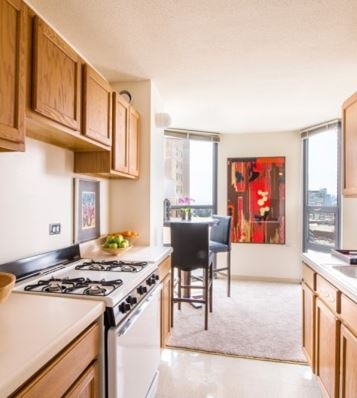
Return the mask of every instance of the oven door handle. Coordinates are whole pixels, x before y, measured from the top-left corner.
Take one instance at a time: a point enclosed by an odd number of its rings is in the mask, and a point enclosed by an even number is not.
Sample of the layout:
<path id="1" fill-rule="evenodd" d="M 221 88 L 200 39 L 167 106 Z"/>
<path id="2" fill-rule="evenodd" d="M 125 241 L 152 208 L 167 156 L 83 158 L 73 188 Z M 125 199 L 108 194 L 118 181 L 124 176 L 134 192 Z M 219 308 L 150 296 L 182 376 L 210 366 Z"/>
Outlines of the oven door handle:
<path id="1" fill-rule="evenodd" d="M 117 332 L 118 336 L 124 336 L 130 329 L 137 319 L 142 313 L 150 304 L 153 299 L 161 292 L 162 288 L 162 284 L 160 283 L 154 288 L 150 294 L 144 301 L 141 305 L 125 323 Z"/>

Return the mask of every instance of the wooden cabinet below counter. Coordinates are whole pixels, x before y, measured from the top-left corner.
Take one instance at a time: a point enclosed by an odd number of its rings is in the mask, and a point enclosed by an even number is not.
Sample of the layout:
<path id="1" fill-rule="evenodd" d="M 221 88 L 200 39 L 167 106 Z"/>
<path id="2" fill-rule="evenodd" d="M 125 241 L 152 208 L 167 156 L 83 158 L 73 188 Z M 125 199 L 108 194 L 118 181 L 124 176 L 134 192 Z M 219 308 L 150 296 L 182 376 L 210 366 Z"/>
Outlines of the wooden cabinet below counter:
<path id="1" fill-rule="evenodd" d="M 99 397 L 99 372 L 97 359 L 100 348 L 100 327 L 98 323 L 95 323 L 89 327 L 57 356 L 51 362 L 46 365 L 30 380 L 13 394 L 9 397 L 39 398 L 82 397 Z"/>
<path id="2" fill-rule="evenodd" d="M 315 298 L 313 290 L 311 290 L 307 284 L 303 282 L 302 285 L 302 308 L 303 314 L 302 337 L 302 344 L 303 350 L 307 358 L 309 364 L 314 371 L 315 365 L 315 347 L 314 340 L 315 318 Z"/>
<path id="3" fill-rule="evenodd" d="M 302 302 L 303 306 L 303 348 L 314 373 L 317 377 L 325 396 L 331 398 L 355 398 L 357 393 L 357 303 L 345 294 L 343 289 L 338 288 L 328 279 L 312 269 L 308 265 L 303 264 Z"/>
<path id="4" fill-rule="evenodd" d="M 0 104 L 1 108 L 0 113 L 0 151 L 24 151 L 25 147 L 24 139 L 25 133 L 25 86 L 26 78 L 25 65 L 26 59 L 25 55 L 26 43 L 26 20 L 25 15 L 26 9 L 22 0 L 0 0 L 0 14 L 1 18 L 0 31 L 0 36 L 2 44 L 0 47 Z"/>
<path id="5" fill-rule="evenodd" d="M 163 288 L 161 292 L 161 347 L 165 347 L 167 340 L 171 334 L 171 257 L 167 257 L 159 266 L 159 275 L 160 281 L 163 285 Z"/>
<path id="6" fill-rule="evenodd" d="M 328 306 L 318 298 L 316 300 L 316 326 L 315 337 L 316 341 L 315 354 L 316 362 L 315 371 L 324 392 L 328 397 L 338 397 L 339 377 L 338 379 L 339 369 L 339 348 L 340 324 L 338 319 Z"/>

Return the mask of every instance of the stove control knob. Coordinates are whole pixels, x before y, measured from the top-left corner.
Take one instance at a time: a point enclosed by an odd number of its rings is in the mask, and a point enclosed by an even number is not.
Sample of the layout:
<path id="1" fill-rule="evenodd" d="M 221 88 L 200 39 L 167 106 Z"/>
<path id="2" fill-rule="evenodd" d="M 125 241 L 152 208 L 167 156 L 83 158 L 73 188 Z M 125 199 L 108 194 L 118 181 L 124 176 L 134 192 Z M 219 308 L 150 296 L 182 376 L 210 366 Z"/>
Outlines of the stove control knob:
<path id="1" fill-rule="evenodd" d="M 127 303 L 128 303 L 132 305 L 136 304 L 137 302 L 137 298 L 132 296 L 128 296 L 126 299 Z"/>
<path id="2" fill-rule="evenodd" d="M 153 277 L 149 277 L 146 281 L 146 284 L 149 286 L 153 285 L 155 282 L 156 281 L 151 278 Z"/>
<path id="3" fill-rule="evenodd" d="M 153 276 L 156 281 L 160 280 L 159 279 L 159 275 L 156 274 L 154 275 Z"/>
<path id="4" fill-rule="evenodd" d="M 141 295 L 146 293 L 147 292 L 147 288 L 144 286 L 140 286 L 137 288 L 137 292 Z"/>
<path id="5" fill-rule="evenodd" d="M 125 313 L 131 309 L 129 308 L 131 308 L 129 303 L 123 302 L 119 305 L 119 310 L 121 313 Z"/>

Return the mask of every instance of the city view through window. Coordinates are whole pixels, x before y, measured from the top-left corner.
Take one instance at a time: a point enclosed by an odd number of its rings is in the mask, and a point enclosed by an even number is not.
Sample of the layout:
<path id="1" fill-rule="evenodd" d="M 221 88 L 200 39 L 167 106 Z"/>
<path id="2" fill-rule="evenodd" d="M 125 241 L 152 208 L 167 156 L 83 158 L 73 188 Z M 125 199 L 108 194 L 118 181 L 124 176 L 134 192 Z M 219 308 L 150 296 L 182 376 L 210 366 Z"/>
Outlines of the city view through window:
<path id="1" fill-rule="evenodd" d="M 308 138 L 308 145 L 305 145 L 306 157 L 305 189 L 307 189 L 307 193 L 305 207 L 305 225 L 305 248 L 328 250 L 337 246 L 339 240 L 338 229 L 339 211 L 338 213 L 339 202 L 338 198 L 339 192 L 338 186 L 339 182 L 339 170 L 338 166 L 339 156 L 339 126 L 325 130 L 326 131 L 312 135 Z"/>
<path id="2" fill-rule="evenodd" d="M 181 202 L 187 198 L 188 205 L 197 206 L 204 206 L 201 209 L 197 208 L 193 208 L 193 214 L 199 216 L 207 216 L 211 214 L 213 203 L 213 143 L 210 141 L 171 137 L 165 137 L 165 198 L 170 201 L 171 206 L 175 206 L 186 205 Z"/>

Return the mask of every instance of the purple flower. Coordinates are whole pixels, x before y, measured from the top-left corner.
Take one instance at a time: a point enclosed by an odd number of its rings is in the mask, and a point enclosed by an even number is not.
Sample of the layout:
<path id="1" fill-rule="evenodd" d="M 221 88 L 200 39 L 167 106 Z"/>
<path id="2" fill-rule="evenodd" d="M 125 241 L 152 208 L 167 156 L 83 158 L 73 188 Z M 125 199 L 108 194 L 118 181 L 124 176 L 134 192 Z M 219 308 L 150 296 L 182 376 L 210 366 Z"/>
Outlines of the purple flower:
<path id="1" fill-rule="evenodd" d="M 194 199 L 187 196 L 183 196 L 178 199 L 179 204 L 182 204 L 189 205 L 196 200 L 194 200 Z"/>

